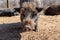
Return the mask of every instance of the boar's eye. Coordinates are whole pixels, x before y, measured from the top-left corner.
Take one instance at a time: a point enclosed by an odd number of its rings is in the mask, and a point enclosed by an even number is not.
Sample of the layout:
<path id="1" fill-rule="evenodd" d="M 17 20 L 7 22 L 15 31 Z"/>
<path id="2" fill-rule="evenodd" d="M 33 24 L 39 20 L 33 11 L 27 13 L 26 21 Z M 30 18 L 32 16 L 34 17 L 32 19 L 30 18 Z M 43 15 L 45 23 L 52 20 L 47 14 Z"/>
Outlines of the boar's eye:
<path id="1" fill-rule="evenodd" d="M 31 18 L 35 18 L 37 15 L 38 14 L 32 13 L 31 16 Z"/>

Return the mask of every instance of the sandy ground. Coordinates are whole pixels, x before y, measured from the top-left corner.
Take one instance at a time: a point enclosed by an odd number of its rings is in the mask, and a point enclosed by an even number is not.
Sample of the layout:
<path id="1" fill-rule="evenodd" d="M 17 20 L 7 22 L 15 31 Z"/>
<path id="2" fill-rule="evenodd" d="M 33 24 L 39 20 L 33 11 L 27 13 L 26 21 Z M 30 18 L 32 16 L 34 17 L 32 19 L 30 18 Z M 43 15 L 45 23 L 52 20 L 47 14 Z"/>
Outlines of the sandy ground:
<path id="1" fill-rule="evenodd" d="M 38 20 L 38 31 L 40 32 L 28 32 L 20 34 L 22 35 L 22 36 L 21 40 L 60 40 L 60 15 L 56 16 L 50 16 L 40 15 L 39 19 Z"/>
<path id="2" fill-rule="evenodd" d="M 7 17 L 0 17 L 0 40 L 60 40 L 60 15 L 56 16 L 48 16 L 43 15 L 39 16 L 39 17 L 37 25 L 38 23 L 38 31 L 40 32 L 32 32 L 34 31 L 27 32 L 23 32 L 21 33 L 22 30 L 18 29 L 17 30 L 17 27 L 21 26 L 19 24 L 20 20 L 19 16 Z M 15 28 L 15 27 L 16 27 L 16 28 Z"/>

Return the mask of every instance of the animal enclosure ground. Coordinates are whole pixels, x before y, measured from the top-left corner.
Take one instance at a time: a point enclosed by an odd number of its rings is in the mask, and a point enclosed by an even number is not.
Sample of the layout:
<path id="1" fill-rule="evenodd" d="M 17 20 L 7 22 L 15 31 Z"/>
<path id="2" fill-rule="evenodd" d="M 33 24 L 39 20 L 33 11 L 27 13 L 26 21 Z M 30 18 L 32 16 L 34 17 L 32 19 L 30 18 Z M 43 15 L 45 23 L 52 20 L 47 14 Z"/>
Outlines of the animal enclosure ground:
<path id="1" fill-rule="evenodd" d="M 49 16 L 41 15 L 38 20 L 38 26 L 39 32 L 26 32 L 20 33 L 21 29 L 20 31 L 16 29 L 8 29 L 16 26 L 19 26 L 20 18 L 20 16 L 16 16 L 8 17 L 0 17 L 0 40 L 60 40 L 60 15 L 56 16 Z M 32 34 L 32 35 L 31 36 L 31 34 Z"/>

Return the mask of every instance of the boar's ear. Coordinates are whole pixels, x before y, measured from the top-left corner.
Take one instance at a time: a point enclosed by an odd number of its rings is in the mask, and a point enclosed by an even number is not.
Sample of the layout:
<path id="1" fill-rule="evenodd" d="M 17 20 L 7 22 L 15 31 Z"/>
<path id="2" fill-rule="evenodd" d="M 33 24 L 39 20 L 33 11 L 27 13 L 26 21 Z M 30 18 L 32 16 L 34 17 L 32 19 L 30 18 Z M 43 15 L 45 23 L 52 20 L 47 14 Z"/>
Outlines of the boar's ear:
<path id="1" fill-rule="evenodd" d="M 20 12 L 20 9 L 22 8 L 14 8 L 15 10 L 15 12 Z"/>
<path id="2" fill-rule="evenodd" d="M 25 8 L 20 8 L 19 13 L 23 13 L 25 10 Z"/>
<path id="3" fill-rule="evenodd" d="M 34 8 L 39 12 L 42 11 L 43 8 L 36 8 L 38 7 Z"/>

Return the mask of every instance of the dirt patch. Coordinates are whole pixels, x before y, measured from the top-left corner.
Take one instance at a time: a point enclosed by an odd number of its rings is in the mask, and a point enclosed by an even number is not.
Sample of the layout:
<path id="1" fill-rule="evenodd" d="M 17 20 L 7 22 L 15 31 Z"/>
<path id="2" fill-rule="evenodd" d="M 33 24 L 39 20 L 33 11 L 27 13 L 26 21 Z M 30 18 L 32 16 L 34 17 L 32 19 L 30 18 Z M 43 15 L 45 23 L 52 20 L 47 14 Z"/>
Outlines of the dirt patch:
<path id="1" fill-rule="evenodd" d="M 60 15 L 56 16 L 49 16 L 41 15 L 38 20 L 38 31 L 40 32 L 28 32 L 20 34 L 22 35 L 22 36 L 21 40 L 60 40 L 60 17 L 59 19 Z"/>
<path id="2" fill-rule="evenodd" d="M 20 29 L 11 29 L 12 27 L 18 26 L 19 24 L 18 22 L 20 22 L 20 19 L 19 16 L 14 16 L 14 17 L 4 17 L 4 20 L 3 20 L 3 17 L 0 17 L 0 27 L 2 27 L 2 25 L 9 25 L 9 26 L 4 26 L 1 31 L 1 28 L 0 28 L 0 40 L 60 40 L 60 15 L 57 16 L 45 16 L 45 15 L 41 15 L 41 16 L 40 15 L 38 20 L 38 30 L 39 32 L 33 32 L 33 31 L 30 31 L 30 32 L 23 32 L 22 34 Z M 3 24 L 3 23 L 6 23 L 6 24 Z M 9 30 L 8 28 L 10 28 Z M 3 21 L 5 21 L 3 22 Z M 18 25 L 17 24 L 18 24 Z M 3 29 L 4 28 L 4 29 Z M 6 29 L 5 29 L 6 28 Z"/>
<path id="3" fill-rule="evenodd" d="M 6 23 L 5 24 L 9 23 L 13 23 L 20 22 L 20 16 L 14 16 L 10 17 L 0 17 L 0 24 Z"/>

